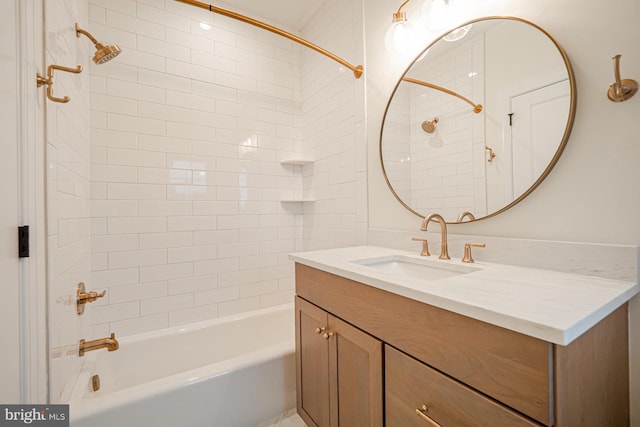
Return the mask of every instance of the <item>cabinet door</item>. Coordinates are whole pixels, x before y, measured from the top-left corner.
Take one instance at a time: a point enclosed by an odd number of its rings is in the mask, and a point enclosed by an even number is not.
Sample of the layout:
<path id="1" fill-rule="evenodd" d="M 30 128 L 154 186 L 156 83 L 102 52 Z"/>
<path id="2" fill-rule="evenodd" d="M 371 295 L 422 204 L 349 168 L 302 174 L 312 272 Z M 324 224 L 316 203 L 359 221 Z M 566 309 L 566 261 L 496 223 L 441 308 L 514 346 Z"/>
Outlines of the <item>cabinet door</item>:
<path id="1" fill-rule="evenodd" d="M 329 384 L 329 347 L 327 341 L 323 336 L 327 327 L 327 313 L 314 305 L 296 296 L 295 301 L 296 325 L 296 369 L 297 391 L 297 412 L 309 426 L 330 427 Z"/>
<path id="2" fill-rule="evenodd" d="M 336 317 L 329 315 L 328 331 L 329 336 L 330 389 L 331 427 L 381 427 L 383 423 L 383 383 L 382 360 L 382 342 Z"/>

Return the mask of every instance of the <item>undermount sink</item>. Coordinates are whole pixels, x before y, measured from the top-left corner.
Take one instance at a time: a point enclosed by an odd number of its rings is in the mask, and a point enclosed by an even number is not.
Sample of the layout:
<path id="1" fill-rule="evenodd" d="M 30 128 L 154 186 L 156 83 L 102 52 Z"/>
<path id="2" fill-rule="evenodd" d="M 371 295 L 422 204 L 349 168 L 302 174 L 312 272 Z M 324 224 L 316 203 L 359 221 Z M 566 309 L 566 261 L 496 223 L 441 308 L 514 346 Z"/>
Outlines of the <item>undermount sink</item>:
<path id="1" fill-rule="evenodd" d="M 385 256 L 354 260 L 350 262 L 372 268 L 385 273 L 410 277 L 415 279 L 428 280 L 439 280 L 474 272 L 480 270 L 477 268 L 456 264 L 450 264 L 445 261 L 440 261 L 418 258 L 402 255 L 390 255 Z"/>

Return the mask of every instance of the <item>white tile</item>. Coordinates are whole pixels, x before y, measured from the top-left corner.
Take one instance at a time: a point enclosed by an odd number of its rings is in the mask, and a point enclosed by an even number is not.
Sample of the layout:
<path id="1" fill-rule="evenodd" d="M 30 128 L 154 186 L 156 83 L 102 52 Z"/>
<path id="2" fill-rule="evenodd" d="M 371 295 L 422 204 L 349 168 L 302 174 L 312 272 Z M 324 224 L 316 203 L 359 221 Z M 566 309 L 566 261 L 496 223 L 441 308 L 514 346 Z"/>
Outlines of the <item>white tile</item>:
<path id="1" fill-rule="evenodd" d="M 213 259 L 217 258 L 218 247 L 215 244 L 210 246 L 198 246 L 186 248 L 170 248 L 168 251 L 168 263 L 176 263 L 194 261 L 200 261 Z"/>
<path id="2" fill-rule="evenodd" d="M 107 10 L 107 25 L 133 33 L 143 35 L 161 40 L 164 39 L 165 34 L 164 27 L 161 25 L 154 23 L 115 11 Z"/>
<path id="3" fill-rule="evenodd" d="M 107 292 L 109 296 L 109 301 L 111 304 L 115 304 L 133 301 L 138 301 L 143 299 L 167 296 L 167 281 L 161 281 L 161 282 L 127 285 L 109 288 Z"/>
<path id="4" fill-rule="evenodd" d="M 137 171 L 135 167 L 94 164 L 93 163 L 91 173 L 93 181 L 106 182 L 129 183 L 137 183 Z"/>
<path id="5" fill-rule="evenodd" d="M 142 316 L 150 315 L 160 313 L 164 313 L 189 308 L 194 306 L 194 298 L 193 294 L 182 294 L 178 295 L 147 299 L 145 299 L 140 302 L 140 311 Z"/>
<path id="6" fill-rule="evenodd" d="M 152 151 L 145 151 L 129 149 L 115 148 L 107 148 L 107 163 L 112 165 L 129 166 L 139 166 L 164 168 L 167 162 L 167 155 L 164 153 Z"/>
<path id="7" fill-rule="evenodd" d="M 138 115 L 138 101 L 131 99 L 118 97 L 95 93 L 93 93 L 90 99 L 92 111 L 99 112 L 107 112 L 124 114 L 129 115 Z M 106 81 L 105 83 L 105 89 L 106 87 Z"/>
<path id="8" fill-rule="evenodd" d="M 167 218 L 168 231 L 185 231 L 208 230 L 215 230 L 217 227 L 217 216 L 186 216 L 182 217 L 171 217 Z"/>
<path id="9" fill-rule="evenodd" d="M 95 253 L 134 250 L 138 249 L 138 234 L 132 234 L 130 235 L 100 235 L 92 237 L 92 252 Z"/>
<path id="10" fill-rule="evenodd" d="M 192 263 L 184 263 L 180 264 L 174 264 L 154 266 L 144 267 L 140 267 L 140 282 L 151 282 L 189 277 L 193 275 L 194 267 Z"/>
<path id="11" fill-rule="evenodd" d="M 154 70 L 138 69 L 138 82 L 142 85 L 150 86 L 167 89 L 167 91 L 190 92 L 192 87 L 192 83 L 191 79 L 174 76 L 162 72 L 152 71 Z M 167 96 L 167 103 L 172 104 L 168 101 L 170 96 Z M 97 86 L 97 90 L 101 87 Z"/>
<path id="12" fill-rule="evenodd" d="M 95 324 L 104 323 L 110 321 L 116 321 L 138 317 L 140 314 L 140 306 L 138 302 L 132 302 L 117 304 L 113 304 L 106 306 L 92 308 L 92 319 Z"/>
<path id="13" fill-rule="evenodd" d="M 217 245 L 231 243 L 235 243 L 239 241 L 238 236 L 238 230 L 210 230 L 208 231 L 197 231 L 193 233 L 194 237 L 194 245 L 198 246 L 201 245 Z"/>
<path id="14" fill-rule="evenodd" d="M 196 306 L 208 305 L 221 302 L 237 300 L 239 297 L 239 287 L 229 287 L 200 292 L 196 292 L 194 300 Z"/>
<path id="15" fill-rule="evenodd" d="M 182 310 L 172 311 L 169 314 L 169 322 L 170 326 L 177 326 L 190 323 L 195 322 L 217 318 L 217 304 L 211 304 Z"/>
<path id="16" fill-rule="evenodd" d="M 131 82 L 112 79 L 107 80 L 107 94 L 112 96 L 135 99 L 135 100 L 160 103 L 165 102 L 165 90 L 162 88 L 144 85 Z"/>
<path id="17" fill-rule="evenodd" d="M 161 120 L 175 121 L 185 123 L 191 122 L 192 114 L 192 110 L 184 108 L 170 106 L 162 104 L 143 102 L 142 101 L 138 103 L 139 117 L 144 117 Z"/>
<path id="18" fill-rule="evenodd" d="M 172 232 L 170 233 L 145 233 L 139 235 L 139 241 L 140 249 L 172 248 L 173 247 L 187 247 L 193 245 L 193 232 Z"/>
<path id="19" fill-rule="evenodd" d="M 162 200 L 166 199 L 166 187 L 162 185 L 148 184 L 130 184 L 108 183 L 108 197 L 112 200 Z"/>
<path id="20" fill-rule="evenodd" d="M 138 251 L 113 252 L 108 254 L 108 266 L 112 269 L 159 265 L 167 264 L 167 254 L 166 250 L 140 250 Z"/>
<path id="21" fill-rule="evenodd" d="M 94 288 L 106 288 L 114 286 L 126 285 L 138 283 L 139 273 L 137 268 L 127 268 L 125 269 L 98 271 L 94 271 L 91 276 L 92 278 L 92 283 Z"/>
<path id="22" fill-rule="evenodd" d="M 248 298 L 239 299 L 234 301 L 222 302 L 218 304 L 219 311 L 218 313 L 220 317 L 227 316 L 243 312 L 254 310 L 260 308 L 260 297 L 252 297 Z"/>
<path id="23" fill-rule="evenodd" d="M 166 153 L 184 153 L 189 154 L 191 151 L 191 142 L 187 139 L 176 137 L 156 135 L 139 135 L 138 139 L 139 141 L 139 149 L 144 150 Z M 178 135 L 184 137 L 184 134 Z M 168 127 L 172 126 L 168 123 Z"/>
<path id="24" fill-rule="evenodd" d="M 188 216 L 192 215 L 194 207 L 193 202 L 187 201 L 139 201 L 139 215 L 144 216 L 157 216 L 161 217 L 174 216 Z"/>
<path id="25" fill-rule="evenodd" d="M 107 128 L 112 131 L 127 132 L 151 135 L 157 135 L 161 136 L 166 134 L 166 122 L 163 120 L 144 118 L 137 116 L 130 116 L 112 113 L 107 113 Z"/>
<path id="26" fill-rule="evenodd" d="M 168 283 L 168 295 L 174 295 L 184 293 L 190 293 L 215 289 L 218 287 L 217 275 L 212 275 L 210 276 L 201 276 L 170 280 Z"/>
<path id="27" fill-rule="evenodd" d="M 221 259 L 204 261 L 194 262 L 194 276 L 201 276 L 212 275 L 217 273 L 221 273 L 234 271 L 238 271 L 239 261 L 237 258 L 231 258 L 229 259 Z"/>
<path id="28" fill-rule="evenodd" d="M 93 200 L 91 203 L 91 213 L 92 217 L 101 217 L 124 216 L 138 216 L 138 202 L 135 200 Z"/>

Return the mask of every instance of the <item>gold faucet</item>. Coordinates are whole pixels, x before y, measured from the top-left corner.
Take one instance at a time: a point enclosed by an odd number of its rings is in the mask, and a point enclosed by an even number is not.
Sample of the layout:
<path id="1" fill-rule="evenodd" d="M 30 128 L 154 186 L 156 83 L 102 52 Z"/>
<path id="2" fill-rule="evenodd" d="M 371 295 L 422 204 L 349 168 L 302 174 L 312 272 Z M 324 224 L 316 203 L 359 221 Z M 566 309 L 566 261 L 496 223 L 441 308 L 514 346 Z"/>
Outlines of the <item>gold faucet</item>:
<path id="1" fill-rule="evenodd" d="M 446 222 L 441 215 L 436 213 L 433 213 L 423 219 L 421 227 L 421 231 L 427 231 L 428 224 L 431 220 L 435 220 L 440 223 L 441 229 L 441 235 L 442 239 L 441 246 L 441 253 L 439 259 L 447 260 L 451 258 L 448 253 L 447 232 Z"/>
<path id="2" fill-rule="evenodd" d="M 468 217 L 470 221 L 472 221 L 476 220 L 475 216 L 470 212 L 468 211 L 463 211 L 458 217 L 456 221 L 457 223 L 463 222 L 464 218 L 467 217 Z"/>
<path id="3" fill-rule="evenodd" d="M 115 337 L 115 333 L 111 333 L 110 338 L 104 338 L 90 341 L 80 340 L 79 347 L 79 356 L 83 356 L 86 352 L 104 348 L 111 352 L 119 349 L 119 344 Z"/>

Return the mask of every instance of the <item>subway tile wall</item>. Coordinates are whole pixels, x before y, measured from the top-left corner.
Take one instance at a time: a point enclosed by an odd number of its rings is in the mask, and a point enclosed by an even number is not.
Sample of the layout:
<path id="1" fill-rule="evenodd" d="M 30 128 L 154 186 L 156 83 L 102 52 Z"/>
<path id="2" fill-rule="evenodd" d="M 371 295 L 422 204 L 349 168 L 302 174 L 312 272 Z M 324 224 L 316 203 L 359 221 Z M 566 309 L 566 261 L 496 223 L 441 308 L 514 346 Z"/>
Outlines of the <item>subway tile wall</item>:
<path id="1" fill-rule="evenodd" d="M 303 152 L 307 158 L 313 159 L 314 163 L 303 166 L 303 188 L 316 202 L 304 204 L 304 250 L 312 250 L 366 244 L 367 240 L 367 189 L 366 166 L 367 156 L 365 123 L 364 92 L 366 73 L 359 79 L 355 79 L 351 71 L 309 50 L 303 50 L 302 125 Z M 326 0 L 311 21 L 305 28 L 305 36 L 354 65 L 364 64 L 363 31 L 363 2 L 356 0 L 346 1 Z"/>
<path id="2" fill-rule="evenodd" d="M 356 241 L 358 225 L 367 232 L 355 201 L 357 174 L 356 139 L 364 151 L 362 82 L 355 83 L 352 74 L 336 69 L 333 62 L 286 39 L 233 20 L 169 0 L 89 0 L 90 28 L 98 39 L 121 45 L 123 53 L 110 63 L 91 67 L 91 216 L 92 286 L 109 291 L 104 299 L 92 305 L 95 337 L 113 331 L 122 336 L 292 302 L 294 282 L 293 269 L 287 253 L 315 246 L 314 221 L 326 225 L 331 234 L 321 237 L 322 245 L 340 245 Z M 322 45 L 328 38 L 361 36 L 351 33 L 352 15 L 335 21 L 337 7 L 326 5 L 312 21 L 314 26 L 305 36 Z M 297 158 L 313 158 L 317 161 L 307 167 L 280 162 Z M 316 202 L 280 202 L 315 192 Z M 308 132 L 311 122 L 321 120 L 322 134 Z M 365 183 L 365 159 L 360 160 L 360 187 Z M 352 50 L 363 51 L 355 46 L 338 55 L 353 56 Z M 346 9 L 361 14 L 361 4 Z"/>
<path id="3" fill-rule="evenodd" d="M 46 123 L 47 239 L 48 324 L 49 332 L 49 382 L 51 403 L 66 403 L 84 361 L 78 357 L 78 341 L 91 335 L 91 314 L 88 310 L 81 318 L 76 313 L 75 300 L 77 283 L 90 281 L 91 273 L 90 165 L 89 92 L 90 77 L 87 71 L 93 45 L 87 39 L 78 39 L 75 34 L 74 22 L 87 22 L 87 0 L 49 0 L 45 3 L 45 65 L 55 64 L 74 68 L 79 64 L 85 69 L 79 74 L 55 71 L 53 92 L 56 97 L 70 96 L 69 103 L 58 103 L 46 100 Z"/>

